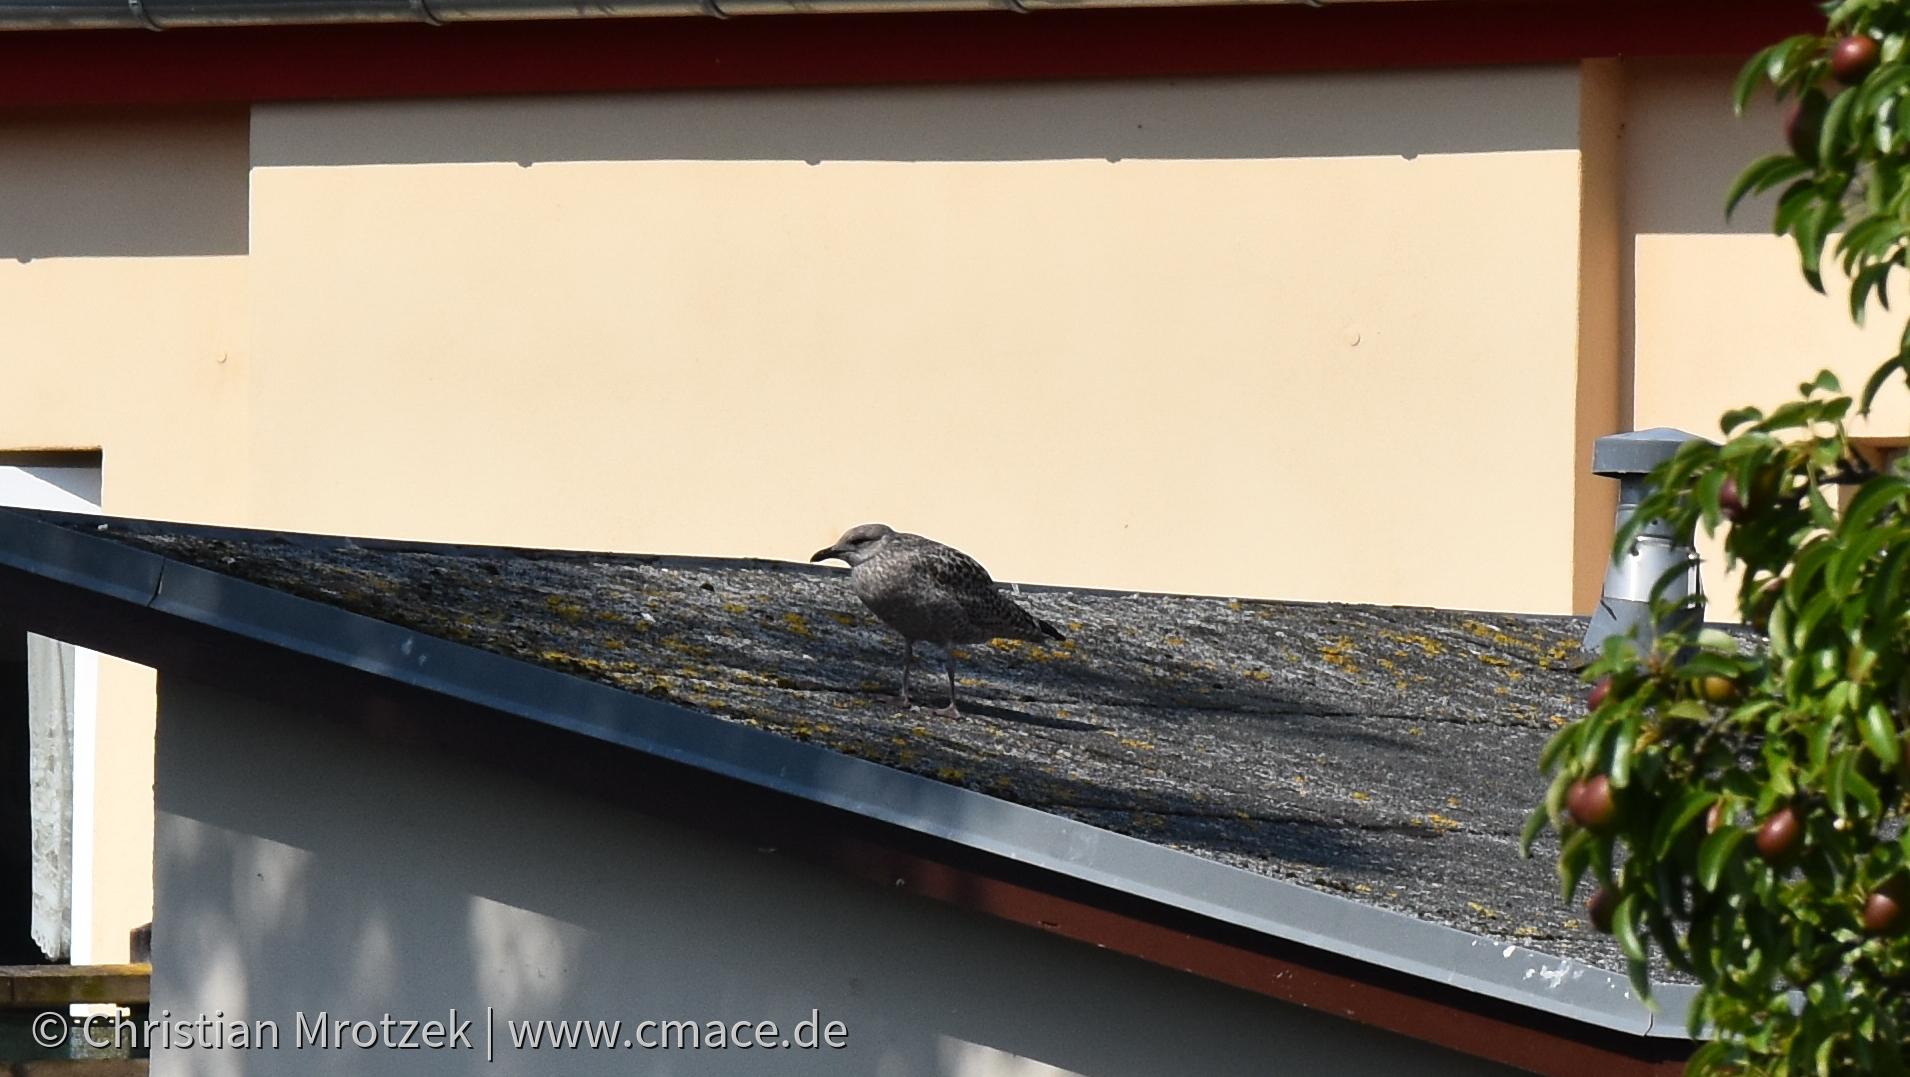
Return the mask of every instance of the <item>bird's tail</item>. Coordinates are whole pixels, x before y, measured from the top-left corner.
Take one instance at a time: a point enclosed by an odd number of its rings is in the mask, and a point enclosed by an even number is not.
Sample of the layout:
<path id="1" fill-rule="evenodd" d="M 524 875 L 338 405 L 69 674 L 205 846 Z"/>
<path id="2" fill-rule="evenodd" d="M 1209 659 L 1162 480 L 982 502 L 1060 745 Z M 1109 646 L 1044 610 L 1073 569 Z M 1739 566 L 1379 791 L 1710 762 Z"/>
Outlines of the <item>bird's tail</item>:
<path id="1" fill-rule="evenodd" d="M 1036 618 L 1038 626 L 1043 634 L 1058 641 L 1066 641 L 1067 637 L 1052 623 L 1044 619 Z"/>

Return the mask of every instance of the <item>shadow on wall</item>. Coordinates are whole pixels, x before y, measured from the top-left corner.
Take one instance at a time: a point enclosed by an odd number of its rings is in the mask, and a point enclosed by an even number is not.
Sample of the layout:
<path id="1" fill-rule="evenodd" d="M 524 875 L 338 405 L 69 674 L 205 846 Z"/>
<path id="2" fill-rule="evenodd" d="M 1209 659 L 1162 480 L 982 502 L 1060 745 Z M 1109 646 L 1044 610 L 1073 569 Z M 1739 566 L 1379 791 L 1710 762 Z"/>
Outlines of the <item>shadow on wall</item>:
<path id="1" fill-rule="evenodd" d="M 128 113 L 54 113 L 0 116 L 0 258 L 22 261 L 53 257 L 136 257 L 246 254 L 247 250 L 248 194 L 247 113 L 243 107 L 211 111 Z"/>
<path id="2" fill-rule="evenodd" d="M 1628 101 L 1625 128 L 1625 213 L 1629 232 L 1637 234 L 1769 234 L 1774 197 L 1746 201 L 1727 222 L 1724 211 L 1725 192 L 1742 169 L 1761 157 L 1784 151 L 1781 112 L 1766 96 L 1754 104 L 1741 119 L 1733 114 L 1731 87 L 1742 61 L 1735 58 L 1650 58 L 1626 61 Z"/>
<path id="3" fill-rule="evenodd" d="M 1577 146 L 1576 66 L 1314 74 L 1236 78 L 782 90 L 689 91 L 638 95 L 541 97 L 405 102 L 264 104 L 255 111 L 252 149 L 255 166 L 644 160 L 963 161 L 1122 159 L 1260 159 L 1570 149 Z"/>
<path id="4" fill-rule="evenodd" d="M 420 750 L 370 742 L 301 716 L 177 680 L 161 681 L 154 1009 L 277 1022 L 282 1050 L 219 1060 L 218 1072 L 277 1072 L 293 1054 L 296 1014 L 344 1019 L 475 1017 L 471 1052 L 326 1049 L 312 1066 L 345 1065 L 354 1073 L 828 1074 L 837 1077 L 1129 1077 L 1311 1074 L 1511 1077 L 1512 1070 L 1095 948 L 882 888 Z M 622 1021 L 622 1039 L 641 1021 L 777 1021 L 779 1038 L 812 1014 L 844 1023 L 848 1046 L 840 1050 L 665 1049 L 559 1050 L 513 1047 L 510 1022 Z M 495 1007 L 496 1065 L 481 1065 L 485 1006 Z M 210 1064 L 203 1051 L 155 1052 L 155 1067 Z"/>

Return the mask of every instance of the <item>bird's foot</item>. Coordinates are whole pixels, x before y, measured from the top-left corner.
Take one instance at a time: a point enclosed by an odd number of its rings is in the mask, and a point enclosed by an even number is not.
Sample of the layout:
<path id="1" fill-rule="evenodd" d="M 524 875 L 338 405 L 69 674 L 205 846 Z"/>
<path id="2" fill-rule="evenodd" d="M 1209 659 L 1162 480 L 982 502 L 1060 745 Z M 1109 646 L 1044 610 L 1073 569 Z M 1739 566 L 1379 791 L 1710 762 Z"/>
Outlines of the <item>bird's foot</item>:
<path id="1" fill-rule="evenodd" d="M 954 703 L 952 703 L 942 708 L 936 709 L 932 713 L 939 716 L 954 719 L 962 718 L 962 714 Z"/>
<path id="2" fill-rule="evenodd" d="M 904 710 L 913 709 L 914 703 L 905 695 L 879 694 L 874 697 L 877 703 L 885 705 L 896 706 Z"/>

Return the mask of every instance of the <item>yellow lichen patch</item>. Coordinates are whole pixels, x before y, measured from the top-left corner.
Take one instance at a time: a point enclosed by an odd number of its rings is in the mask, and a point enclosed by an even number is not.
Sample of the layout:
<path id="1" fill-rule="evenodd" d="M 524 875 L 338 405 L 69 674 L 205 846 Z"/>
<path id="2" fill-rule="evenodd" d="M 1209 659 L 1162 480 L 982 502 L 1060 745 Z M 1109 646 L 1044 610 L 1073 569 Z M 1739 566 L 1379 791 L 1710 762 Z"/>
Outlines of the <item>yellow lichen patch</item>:
<path id="1" fill-rule="evenodd" d="M 1363 801 L 1367 801 L 1371 799 L 1368 793 L 1356 791 L 1351 794 L 1353 799 Z"/>
<path id="2" fill-rule="evenodd" d="M 1481 654 L 1476 656 L 1478 660 L 1486 664 L 1501 667 L 1505 667 L 1510 665 L 1509 660 L 1495 655 Z"/>
<path id="3" fill-rule="evenodd" d="M 1253 679 L 1262 680 L 1267 680 L 1271 679 L 1271 673 L 1259 670 L 1248 670 L 1245 674 Z"/>
<path id="4" fill-rule="evenodd" d="M 1440 642 L 1422 634 L 1406 634 L 1383 630 L 1380 635 L 1399 643 L 1418 647 L 1428 656 L 1438 656 L 1444 653 L 1445 647 Z"/>
<path id="5" fill-rule="evenodd" d="M 1537 929 L 1529 926 L 1523 926 L 1516 929 L 1513 934 L 1516 936 L 1536 936 L 1538 933 Z"/>
<path id="6" fill-rule="evenodd" d="M 1237 600 L 1229 600 L 1227 603 L 1227 609 L 1237 611 L 1243 608 L 1242 604 Z"/>
<path id="7" fill-rule="evenodd" d="M 1321 649 L 1321 657 L 1326 661 L 1350 672 L 1358 672 L 1358 667 L 1352 656 L 1358 652 L 1350 638 L 1342 636 L 1334 643 Z"/>
<path id="8" fill-rule="evenodd" d="M 1462 829 L 1462 824 L 1457 820 L 1435 813 L 1428 813 L 1429 824 L 1438 830 L 1445 831 Z"/>
<path id="9" fill-rule="evenodd" d="M 1186 643 L 1186 639 L 1176 636 L 1169 636 L 1162 641 L 1169 646 L 1180 646 Z"/>
<path id="10" fill-rule="evenodd" d="M 1152 750 L 1155 746 L 1151 743 L 1139 740 L 1126 738 L 1123 738 L 1118 741 L 1123 746 L 1139 750 Z"/>
<path id="11" fill-rule="evenodd" d="M 936 777 L 944 781 L 957 782 L 964 780 L 966 776 L 966 772 L 958 768 L 944 767 L 937 770 Z"/>
<path id="12" fill-rule="evenodd" d="M 1499 918 L 1501 914 L 1487 908 L 1476 902 L 1467 902 L 1468 908 L 1474 912 L 1489 919 L 1495 919 Z"/>
<path id="13" fill-rule="evenodd" d="M 749 612 L 749 608 L 741 604 L 730 602 L 724 602 L 722 608 L 727 612 L 733 614 L 745 614 Z"/>
<path id="14" fill-rule="evenodd" d="M 1422 728 L 1414 727 L 1408 730 L 1409 735 L 1418 736 L 1424 735 Z"/>
<path id="15" fill-rule="evenodd" d="M 784 613 L 783 618 L 786 625 L 794 632 L 800 636 L 809 636 L 810 633 L 804 618 L 800 613 L 792 611 Z"/>
<path id="16" fill-rule="evenodd" d="M 548 595 L 546 599 L 546 605 L 549 610 L 566 621 L 575 624 L 585 619 L 587 613 L 583 606 L 560 595 Z"/>
<path id="17" fill-rule="evenodd" d="M 848 614 L 837 611 L 831 611 L 830 616 L 840 624 L 846 626 L 854 626 L 857 622 L 856 618 Z"/>

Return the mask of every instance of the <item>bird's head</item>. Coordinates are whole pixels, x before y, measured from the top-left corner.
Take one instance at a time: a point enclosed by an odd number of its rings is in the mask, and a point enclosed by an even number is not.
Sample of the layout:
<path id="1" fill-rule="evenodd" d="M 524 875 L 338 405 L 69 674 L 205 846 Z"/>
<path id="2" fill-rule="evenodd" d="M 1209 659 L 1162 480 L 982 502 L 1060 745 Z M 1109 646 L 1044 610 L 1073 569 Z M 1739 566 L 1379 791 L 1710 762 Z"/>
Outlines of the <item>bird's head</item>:
<path id="1" fill-rule="evenodd" d="M 895 534 L 892 528 L 882 524 L 865 524 L 849 529 L 833 546 L 817 551 L 810 559 L 811 563 L 838 558 L 853 567 L 874 556 L 885 539 Z"/>

